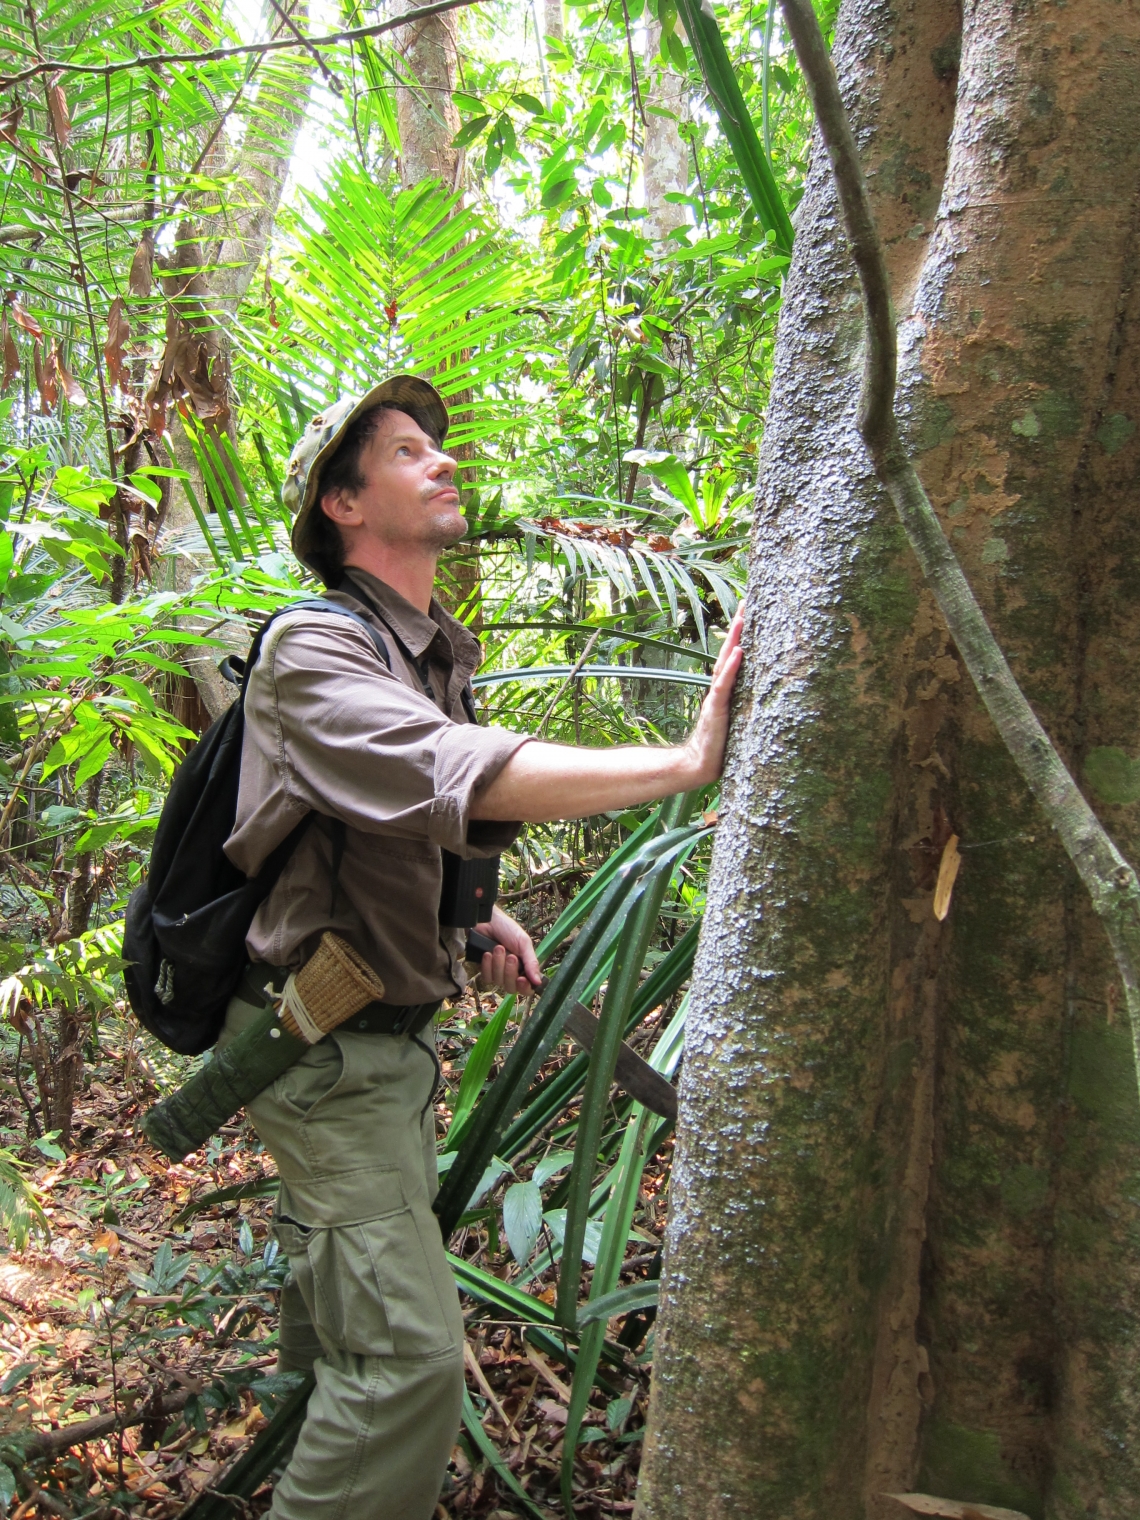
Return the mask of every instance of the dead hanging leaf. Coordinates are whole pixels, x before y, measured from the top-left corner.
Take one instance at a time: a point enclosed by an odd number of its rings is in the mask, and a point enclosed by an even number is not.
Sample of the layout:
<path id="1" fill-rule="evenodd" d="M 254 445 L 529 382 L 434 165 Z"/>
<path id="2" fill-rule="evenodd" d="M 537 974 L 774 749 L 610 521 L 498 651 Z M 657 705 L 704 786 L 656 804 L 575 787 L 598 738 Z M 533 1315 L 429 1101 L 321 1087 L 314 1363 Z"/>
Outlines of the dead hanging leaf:
<path id="1" fill-rule="evenodd" d="M 54 348 L 49 354 L 45 364 L 40 343 L 37 339 L 33 347 L 33 362 L 35 378 L 41 404 L 41 412 L 47 416 L 53 411 L 58 401 L 58 386 L 55 379 L 53 362 Z"/>
<path id="2" fill-rule="evenodd" d="M 121 390 L 127 390 L 128 378 L 125 368 L 125 348 L 131 334 L 122 297 L 116 297 L 111 306 L 108 317 L 108 331 L 103 351 L 111 381 Z"/>
<path id="3" fill-rule="evenodd" d="M 916 1515 L 938 1517 L 942 1520 L 1030 1520 L 1024 1513 L 990 1505 L 946 1499 L 919 1493 L 887 1493 L 882 1496 L 894 1500 Z"/>
<path id="4" fill-rule="evenodd" d="M 153 254 L 153 241 L 149 232 L 143 235 L 133 255 L 128 278 L 128 287 L 131 295 L 139 297 L 150 297 L 152 288 Z"/>
<path id="5" fill-rule="evenodd" d="M 0 350 L 2 350 L 3 378 L 0 393 L 6 393 L 12 382 L 20 373 L 20 360 L 16 345 L 8 324 L 7 313 L 0 313 Z"/>
<path id="6" fill-rule="evenodd" d="M 87 398 L 83 390 L 64 364 L 58 342 L 53 347 L 52 359 L 54 370 L 63 393 L 70 404 L 77 407 L 87 406 Z"/>
<path id="7" fill-rule="evenodd" d="M 949 911 L 952 893 L 961 862 L 961 858 L 958 849 L 958 836 L 953 833 L 947 841 L 942 854 L 933 902 L 934 915 L 940 921 L 945 920 Z"/>
<path id="8" fill-rule="evenodd" d="M 17 130 L 22 117 L 24 108 L 22 102 L 18 101 L 0 117 L 0 137 L 12 146 L 18 146 L 17 135 Z"/>
<path id="9" fill-rule="evenodd" d="M 8 304 L 8 310 L 14 322 L 23 330 L 35 339 L 43 339 L 43 329 L 36 320 L 23 310 L 18 300 L 14 298 Z"/>
<path id="10" fill-rule="evenodd" d="M 66 146 L 71 134 L 71 124 L 65 94 L 58 82 L 60 76 L 57 74 L 52 77 L 47 89 L 47 98 L 52 121 L 61 146 Z"/>

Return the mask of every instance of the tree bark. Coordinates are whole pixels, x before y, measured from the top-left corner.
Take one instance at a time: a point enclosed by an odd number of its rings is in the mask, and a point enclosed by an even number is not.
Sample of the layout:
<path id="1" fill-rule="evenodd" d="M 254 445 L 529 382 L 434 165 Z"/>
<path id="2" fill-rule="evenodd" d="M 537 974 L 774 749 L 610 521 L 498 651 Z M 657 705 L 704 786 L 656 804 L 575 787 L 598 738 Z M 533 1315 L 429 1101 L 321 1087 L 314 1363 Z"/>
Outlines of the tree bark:
<path id="1" fill-rule="evenodd" d="M 1075 874 L 1016 771 L 969 681 L 867 458 L 855 425 L 863 340 L 859 295 L 824 154 L 815 152 L 784 304 L 757 502 L 747 670 L 734 732 L 690 1021 L 641 1507 L 642 1516 L 876 1517 L 903 1513 L 879 1494 L 910 1489 L 1062 1519 L 1132 1515 L 1140 1482 L 1140 1328 L 1136 1250 L 1140 1121 L 1128 1031 L 1110 951 Z M 907 444 L 973 587 L 1034 709 L 1126 855 L 1138 855 L 1136 581 L 1140 297 L 1135 280 L 1140 146 L 1128 124 L 1140 102 L 1140 16 L 1108 0 L 1072 6 L 972 0 L 961 19 L 953 0 L 844 0 L 834 55 L 890 261 Z M 944 923 L 931 910 L 940 862 L 953 833 L 965 859 Z"/>
<path id="2" fill-rule="evenodd" d="M 685 225 L 687 220 L 685 206 L 664 200 L 667 193 L 685 193 L 689 183 L 689 151 L 677 124 L 686 117 L 686 81 L 674 71 L 657 61 L 661 38 L 661 22 L 651 21 L 647 27 L 645 57 L 650 84 L 646 99 L 643 157 L 643 171 L 647 235 L 657 244 L 663 243 L 672 231 Z M 660 110 L 669 111 L 671 116 L 657 115 Z"/>
<path id="3" fill-rule="evenodd" d="M 189 216 L 180 227 L 176 258 L 160 274 L 169 305 L 164 370 L 174 375 L 173 391 L 185 390 L 187 403 L 198 422 L 217 444 L 225 433 L 234 443 L 231 325 L 269 243 L 297 140 L 306 116 L 314 65 L 307 53 L 267 59 L 260 71 L 257 102 L 240 149 L 230 164 L 225 162 L 224 141 L 220 136 L 203 171 L 227 175 L 231 186 L 222 214 L 205 219 Z M 237 689 L 219 676 L 214 655 L 187 654 L 185 663 L 211 720 L 218 717 L 234 699 Z M 178 466 L 186 471 L 198 500 L 207 511 L 212 500 L 181 418 L 171 417 L 170 444 Z M 180 492 L 170 519 L 171 530 L 185 529 L 194 521 L 188 502 Z M 174 584 L 185 590 L 201 567 L 180 558 L 173 567 Z M 308 18 L 308 0 L 300 0 L 288 9 L 295 24 L 303 28 Z M 234 643 L 244 651 L 245 630 L 234 629 Z M 241 483 L 233 476 L 233 489 L 243 496 Z"/>
<path id="4" fill-rule="evenodd" d="M 409 82 L 397 86 L 397 117 L 401 143 L 400 176 L 405 189 L 429 180 L 439 180 L 450 190 L 460 189 L 461 153 L 451 145 L 459 129 L 459 115 L 452 98 L 456 78 L 458 54 L 458 25 L 455 11 L 415 22 L 393 34 L 395 45 L 402 58 Z M 416 8 L 415 0 L 397 0 L 394 16 Z"/>

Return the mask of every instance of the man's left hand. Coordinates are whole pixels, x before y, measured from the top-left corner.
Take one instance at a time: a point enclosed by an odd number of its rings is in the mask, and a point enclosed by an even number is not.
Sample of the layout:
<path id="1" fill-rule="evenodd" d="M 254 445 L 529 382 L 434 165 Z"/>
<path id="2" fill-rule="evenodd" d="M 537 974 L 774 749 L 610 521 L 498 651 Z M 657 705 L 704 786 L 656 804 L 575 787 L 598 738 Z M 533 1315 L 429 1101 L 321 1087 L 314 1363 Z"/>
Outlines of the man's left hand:
<path id="1" fill-rule="evenodd" d="M 496 990 L 528 997 L 541 986 L 543 978 L 530 937 L 516 921 L 496 906 L 492 909 L 491 922 L 476 925 L 477 932 L 496 941 L 496 949 L 482 956 L 481 978 L 485 990 Z"/>

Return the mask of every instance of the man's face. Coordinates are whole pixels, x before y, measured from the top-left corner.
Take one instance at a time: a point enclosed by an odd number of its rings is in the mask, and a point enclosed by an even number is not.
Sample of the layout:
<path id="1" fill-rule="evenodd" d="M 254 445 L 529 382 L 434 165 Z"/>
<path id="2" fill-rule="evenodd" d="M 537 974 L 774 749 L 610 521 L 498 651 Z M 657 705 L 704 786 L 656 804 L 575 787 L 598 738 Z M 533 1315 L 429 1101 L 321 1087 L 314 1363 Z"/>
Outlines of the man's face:
<path id="1" fill-rule="evenodd" d="M 362 449 L 359 462 L 365 485 L 357 492 L 330 492 L 321 499 L 321 508 L 340 526 L 348 550 L 367 539 L 375 539 L 389 549 L 441 550 L 463 538 L 467 525 L 461 512 L 459 493 L 453 482 L 457 463 L 440 449 L 410 416 L 398 410 L 386 410 L 380 416 L 378 428 Z"/>

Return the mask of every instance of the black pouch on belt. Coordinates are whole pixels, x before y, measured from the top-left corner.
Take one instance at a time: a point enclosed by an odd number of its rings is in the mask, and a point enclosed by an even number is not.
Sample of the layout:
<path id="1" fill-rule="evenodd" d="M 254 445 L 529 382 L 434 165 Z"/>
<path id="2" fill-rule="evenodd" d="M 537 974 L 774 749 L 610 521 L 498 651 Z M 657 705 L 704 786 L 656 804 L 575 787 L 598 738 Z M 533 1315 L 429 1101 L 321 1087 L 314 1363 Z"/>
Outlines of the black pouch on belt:
<path id="1" fill-rule="evenodd" d="M 464 859 L 449 851 L 442 850 L 443 872 L 439 913 L 440 926 L 469 929 L 480 923 L 488 922 L 497 899 L 500 864 L 499 855 L 475 859 Z"/>

